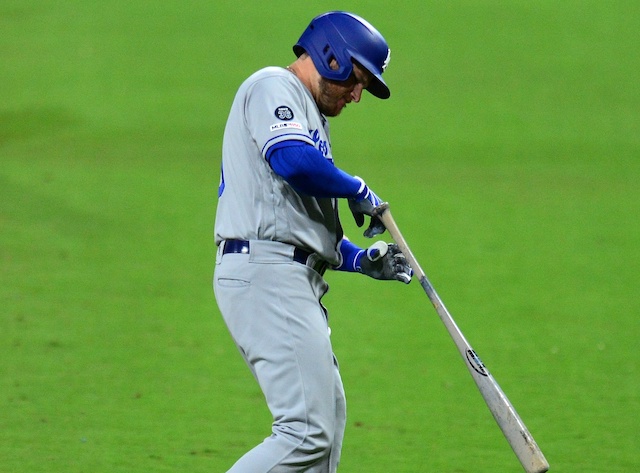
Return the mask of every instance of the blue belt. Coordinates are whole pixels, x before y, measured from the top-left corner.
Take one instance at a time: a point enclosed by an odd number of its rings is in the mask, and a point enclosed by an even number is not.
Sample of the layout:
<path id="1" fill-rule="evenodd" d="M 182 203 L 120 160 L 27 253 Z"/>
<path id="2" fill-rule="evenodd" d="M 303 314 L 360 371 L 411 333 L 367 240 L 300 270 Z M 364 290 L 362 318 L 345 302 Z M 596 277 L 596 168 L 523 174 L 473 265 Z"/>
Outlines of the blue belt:
<path id="1" fill-rule="evenodd" d="M 319 258 L 310 258 L 313 254 L 313 253 L 294 247 L 293 257 L 293 261 L 310 267 L 321 275 L 323 275 L 327 268 L 327 263 L 323 260 Z M 223 255 L 232 253 L 241 254 L 250 254 L 250 242 L 246 240 L 238 240 L 232 239 L 223 241 L 223 248 L 222 253 Z"/>

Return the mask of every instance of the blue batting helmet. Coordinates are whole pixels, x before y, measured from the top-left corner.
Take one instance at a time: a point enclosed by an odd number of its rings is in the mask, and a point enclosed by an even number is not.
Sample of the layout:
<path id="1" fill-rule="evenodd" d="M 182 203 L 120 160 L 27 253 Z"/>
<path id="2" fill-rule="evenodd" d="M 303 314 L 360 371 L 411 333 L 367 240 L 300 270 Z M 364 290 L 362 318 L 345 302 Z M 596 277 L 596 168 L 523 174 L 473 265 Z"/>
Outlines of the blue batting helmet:
<path id="1" fill-rule="evenodd" d="M 313 19 L 298 41 L 293 47 L 294 52 L 299 58 L 305 51 L 311 58 L 316 68 L 322 77 L 332 80 L 342 81 L 347 80 L 353 71 L 353 61 L 355 61 L 373 75 L 373 79 L 367 89 L 371 93 L 378 98 L 387 99 L 390 95 L 390 90 L 381 76 L 390 61 L 390 50 L 385 39 L 372 25 L 362 18 L 354 14 L 341 11 L 333 11 L 320 15 Z M 334 58 L 338 65 L 338 69 L 332 69 L 331 63 Z"/>

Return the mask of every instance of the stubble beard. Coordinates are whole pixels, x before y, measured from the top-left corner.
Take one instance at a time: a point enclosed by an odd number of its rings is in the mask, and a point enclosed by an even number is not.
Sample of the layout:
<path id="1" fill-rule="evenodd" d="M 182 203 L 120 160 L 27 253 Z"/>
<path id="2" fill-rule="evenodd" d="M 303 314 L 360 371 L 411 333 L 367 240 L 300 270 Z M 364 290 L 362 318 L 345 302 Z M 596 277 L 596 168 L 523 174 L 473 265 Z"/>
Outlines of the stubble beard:
<path id="1" fill-rule="evenodd" d="M 318 86 L 318 94 L 316 100 L 318 108 L 323 115 L 330 117 L 335 117 L 339 115 L 344 107 L 338 107 L 338 103 L 340 99 L 335 97 L 340 97 L 339 92 L 336 85 L 330 81 L 321 77 Z"/>

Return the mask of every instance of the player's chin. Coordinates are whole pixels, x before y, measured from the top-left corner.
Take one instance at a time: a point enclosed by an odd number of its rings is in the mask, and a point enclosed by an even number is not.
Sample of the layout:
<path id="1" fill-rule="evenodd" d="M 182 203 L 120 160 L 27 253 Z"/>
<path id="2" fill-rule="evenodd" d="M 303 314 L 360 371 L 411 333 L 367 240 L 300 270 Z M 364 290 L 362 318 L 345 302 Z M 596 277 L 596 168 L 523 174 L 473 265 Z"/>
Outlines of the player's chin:
<path id="1" fill-rule="evenodd" d="M 346 108 L 346 102 L 342 101 L 337 102 L 334 106 L 329 109 L 325 115 L 331 117 L 336 117 L 340 115 L 342 111 Z"/>
<path id="2" fill-rule="evenodd" d="M 341 97 L 339 98 L 333 97 L 326 95 L 317 102 L 320 112 L 324 115 L 328 117 L 334 117 L 338 116 L 347 105 L 347 100 Z"/>
<path id="3" fill-rule="evenodd" d="M 326 110 L 322 112 L 323 114 L 324 115 L 328 117 L 336 117 L 341 114 L 342 109 L 330 108 L 332 109 L 324 109 Z"/>

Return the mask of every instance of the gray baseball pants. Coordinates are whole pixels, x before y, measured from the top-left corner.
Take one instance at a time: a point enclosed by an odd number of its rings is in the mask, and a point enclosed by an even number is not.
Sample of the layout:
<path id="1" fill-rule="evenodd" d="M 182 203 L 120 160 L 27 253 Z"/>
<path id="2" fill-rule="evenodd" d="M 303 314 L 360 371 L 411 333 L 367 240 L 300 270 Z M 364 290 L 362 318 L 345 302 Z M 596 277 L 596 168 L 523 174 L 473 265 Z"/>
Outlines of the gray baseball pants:
<path id="1" fill-rule="evenodd" d="M 346 408 L 343 386 L 329 336 L 326 311 L 320 300 L 329 288 L 322 276 L 309 267 L 292 260 L 293 247 L 278 242 L 251 241 L 250 254 L 222 254 L 221 246 L 218 251 L 214 276 L 214 291 L 219 309 L 234 341 L 261 388 L 273 418 L 271 435 L 239 459 L 228 473 L 334 473 L 338 467 L 346 420 Z"/>

